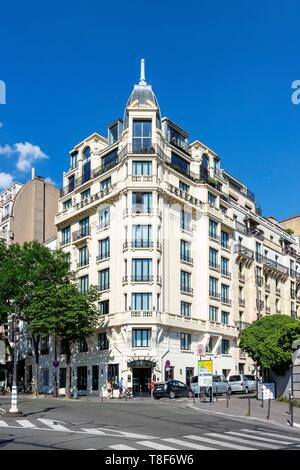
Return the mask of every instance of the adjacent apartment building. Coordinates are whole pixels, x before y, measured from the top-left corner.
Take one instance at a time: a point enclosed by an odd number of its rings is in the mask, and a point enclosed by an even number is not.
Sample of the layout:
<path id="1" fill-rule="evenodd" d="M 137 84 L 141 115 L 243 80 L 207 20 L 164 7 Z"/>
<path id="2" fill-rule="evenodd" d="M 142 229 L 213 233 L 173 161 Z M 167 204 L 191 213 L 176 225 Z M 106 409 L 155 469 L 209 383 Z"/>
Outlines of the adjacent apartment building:
<path id="1" fill-rule="evenodd" d="M 238 372 L 253 373 L 256 364 L 239 349 L 239 334 L 242 329 L 260 316 L 278 313 L 299 317 L 300 255 L 299 239 L 287 233 L 277 220 L 264 218 L 256 205 L 255 197 L 245 184 L 224 170 L 219 156 L 199 140 L 189 142 L 188 133 L 180 126 L 161 114 L 157 98 L 145 80 L 143 60 L 140 80 L 128 98 L 123 117 L 109 124 L 107 138 L 95 133 L 76 145 L 70 152 L 70 167 L 64 175 L 64 186 L 60 195 L 58 212 L 55 221 L 58 233 L 58 244 L 68 257 L 71 269 L 76 271 L 80 288 L 83 293 L 92 285 L 97 285 L 101 296 L 99 303 L 99 325 L 94 336 L 73 346 L 72 385 L 77 387 L 80 393 L 97 393 L 105 388 L 107 380 L 123 378 L 125 383 L 135 393 L 149 393 L 150 378 L 155 375 L 157 380 L 177 379 L 188 383 L 197 370 L 199 344 L 204 350 L 203 358 L 212 358 L 214 371 L 227 377 Z M 59 386 L 63 392 L 66 376 L 65 357 L 59 343 L 45 339 L 41 378 L 42 389 L 46 391 L 53 387 L 54 374 L 52 365 L 54 351 L 60 365 L 58 376 Z"/>

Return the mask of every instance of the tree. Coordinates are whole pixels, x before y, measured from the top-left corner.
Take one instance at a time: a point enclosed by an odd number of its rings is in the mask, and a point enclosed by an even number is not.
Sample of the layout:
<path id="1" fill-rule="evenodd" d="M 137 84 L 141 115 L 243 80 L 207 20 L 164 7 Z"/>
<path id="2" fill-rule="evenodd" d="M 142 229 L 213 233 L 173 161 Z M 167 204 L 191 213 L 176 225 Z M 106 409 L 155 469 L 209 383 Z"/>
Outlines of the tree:
<path id="1" fill-rule="evenodd" d="M 35 289 L 30 302 L 25 308 L 25 312 L 28 323 L 28 327 L 32 334 L 50 335 L 59 336 L 66 346 L 67 367 L 66 398 L 70 397 L 71 376 L 70 371 L 71 345 L 82 338 L 86 338 L 92 334 L 96 328 L 99 317 L 99 313 L 95 305 L 95 301 L 99 298 L 98 290 L 92 286 L 87 293 L 81 293 L 76 284 L 66 283 L 56 286 L 51 284 Z"/>
<path id="2" fill-rule="evenodd" d="M 277 372 L 282 374 L 291 365 L 292 359 L 292 345 L 293 341 L 300 338 L 300 322 L 287 315 L 273 315 L 266 316 L 254 322 L 248 327 L 241 332 L 240 341 L 240 348 L 246 352 L 257 364 L 263 368 L 271 368 Z"/>
<path id="3" fill-rule="evenodd" d="M 0 324 L 6 323 L 10 314 L 17 314 L 17 320 L 23 320 L 28 326 L 29 322 L 25 312 L 31 301 L 36 289 L 41 290 L 51 286 L 57 286 L 63 283 L 69 282 L 75 277 L 69 270 L 69 266 L 62 251 L 51 251 L 36 241 L 24 243 L 22 246 L 15 244 L 8 246 L 3 242 L 0 242 Z M 40 332 L 35 331 L 32 336 L 36 366 L 36 383 L 38 388 L 39 345 L 41 336 Z M 12 353 L 9 342 L 6 343 Z"/>

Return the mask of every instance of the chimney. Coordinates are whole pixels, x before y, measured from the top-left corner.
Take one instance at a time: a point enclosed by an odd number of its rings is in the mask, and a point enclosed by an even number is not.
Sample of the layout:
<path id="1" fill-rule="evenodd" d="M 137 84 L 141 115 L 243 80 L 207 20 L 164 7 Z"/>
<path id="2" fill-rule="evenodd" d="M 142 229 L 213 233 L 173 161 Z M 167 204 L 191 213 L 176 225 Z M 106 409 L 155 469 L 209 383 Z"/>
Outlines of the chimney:
<path id="1" fill-rule="evenodd" d="M 34 180 L 35 176 L 35 169 L 36 168 L 32 167 L 32 180 Z"/>

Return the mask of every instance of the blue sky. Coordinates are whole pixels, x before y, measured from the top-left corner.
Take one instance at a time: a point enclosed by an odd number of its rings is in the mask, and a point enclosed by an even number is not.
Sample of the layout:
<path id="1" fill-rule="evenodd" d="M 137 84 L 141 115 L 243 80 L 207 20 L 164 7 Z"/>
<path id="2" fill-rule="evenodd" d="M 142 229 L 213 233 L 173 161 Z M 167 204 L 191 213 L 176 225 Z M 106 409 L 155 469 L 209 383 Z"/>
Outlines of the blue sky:
<path id="1" fill-rule="evenodd" d="M 300 2 L 296 0 L 278 0 L 194 1 L 184 2 L 164 0 L 115 2 L 54 0 L 50 3 L 29 1 L 6 2 L 1 7 L 0 43 L 1 47 L 0 78 L 7 86 L 6 104 L 0 106 L 0 185 L 13 180 L 26 181 L 30 176 L 30 168 L 33 163 L 38 174 L 50 178 L 61 186 L 63 171 L 68 169 L 68 151 L 76 144 L 95 131 L 106 135 L 106 125 L 123 114 L 125 104 L 134 84 L 139 80 L 139 59 L 146 58 L 146 77 L 156 93 L 162 113 L 189 131 L 190 140 L 199 139 L 218 153 L 222 159 L 222 167 L 244 181 L 256 195 L 265 215 L 274 214 L 280 219 L 300 212 L 299 196 L 300 148 L 299 144 L 300 106 L 292 103 L 292 81 L 300 79 L 299 34 Z"/>

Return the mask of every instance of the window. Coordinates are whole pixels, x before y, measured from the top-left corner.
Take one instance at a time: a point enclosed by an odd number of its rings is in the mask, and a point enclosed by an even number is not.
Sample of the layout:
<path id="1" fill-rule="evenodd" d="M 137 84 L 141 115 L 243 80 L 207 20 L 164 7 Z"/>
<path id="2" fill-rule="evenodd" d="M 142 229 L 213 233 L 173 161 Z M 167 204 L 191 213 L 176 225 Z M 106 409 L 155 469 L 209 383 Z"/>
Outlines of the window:
<path id="1" fill-rule="evenodd" d="M 132 246 L 136 248 L 139 247 L 150 247 L 152 242 L 152 226 L 150 225 L 133 225 L 132 228 Z"/>
<path id="2" fill-rule="evenodd" d="M 213 206 L 216 206 L 217 197 L 213 194 L 210 192 L 208 192 L 208 203 Z"/>
<path id="3" fill-rule="evenodd" d="M 221 301 L 227 303 L 229 303 L 229 286 L 222 284 L 221 285 Z"/>
<path id="4" fill-rule="evenodd" d="M 221 257 L 221 272 L 223 275 L 227 275 L 228 277 L 229 273 L 229 260 L 223 257 Z"/>
<path id="5" fill-rule="evenodd" d="M 89 217 L 87 217 L 79 221 L 79 232 L 81 237 L 83 237 L 89 235 Z"/>
<path id="6" fill-rule="evenodd" d="M 150 293 L 132 293 L 132 309 L 136 311 L 140 311 L 142 310 L 147 311 L 152 310 L 152 294 Z"/>
<path id="7" fill-rule="evenodd" d="M 132 347 L 150 347 L 151 345 L 151 329 L 133 329 L 132 332 Z"/>
<path id="8" fill-rule="evenodd" d="M 184 333 L 180 333 L 180 342 L 181 350 L 191 350 L 191 334 Z"/>
<path id="9" fill-rule="evenodd" d="M 191 303 L 186 302 L 182 301 L 181 300 L 180 311 L 181 315 L 185 317 L 191 317 Z"/>
<path id="10" fill-rule="evenodd" d="M 216 158 L 214 158 L 213 161 L 214 168 L 214 172 L 217 176 L 219 174 L 220 168 L 220 161 Z"/>
<path id="11" fill-rule="evenodd" d="M 187 212 L 182 209 L 180 215 L 180 228 L 184 230 L 191 231 L 191 222 L 192 218 L 191 213 Z"/>
<path id="12" fill-rule="evenodd" d="M 222 214 L 226 215 L 228 211 L 228 210 L 225 206 L 221 205 L 220 204 L 220 209 L 222 213 Z"/>
<path id="13" fill-rule="evenodd" d="M 100 314 L 103 315 L 109 314 L 109 300 L 103 300 L 98 303 L 98 306 Z"/>
<path id="14" fill-rule="evenodd" d="M 218 290 L 218 279 L 211 276 L 209 278 L 209 295 L 213 297 L 219 297 Z"/>
<path id="15" fill-rule="evenodd" d="M 111 187 L 111 177 L 107 178 L 104 180 L 100 182 L 100 189 L 104 189 L 109 187 L 110 185 Z"/>
<path id="16" fill-rule="evenodd" d="M 190 186 L 185 183 L 181 181 L 179 181 L 179 189 L 183 191 L 188 193 L 190 188 Z"/>
<path id="17" fill-rule="evenodd" d="M 217 322 L 218 320 L 218 308 L 214 306 L 209 306 L 209 320 L 213 322 Z"/>
<path id="18" fill-rule="evenodd" d="M 143 281 L 148 282 L 153 280 L 152 271 L 152 259 L 132 259 L 132 280 L 135 281 Z"/>
<path id="19" fill-rule="evenodd" d="M 89 147 L 88 147 L 84 150 L 83 155 L 83 166 L 82 183 L 86 182 L 86 181 L 90 180 L 91 174 L 91 151 Z"/>
<path id="20" fill-rule="evenodd" d="M 70 168 L 73 169 L 77 167 L 78 163 L 78 152 L 73 152 L 70 157 Z"/>
<path id="21" fill-rule="evenodd" d="M 221 346 L 221 353 L 224 354 L 229 354 L 230 352 L 230 341 L 226 339 L 222 339 Z"/>
<path id="22" fill-rule="evenodd" d="M 112 151 L 104 156 L 101 160 L 101 172 L 106 171 L 107 171 L 114 166 L 118 161 L 118 148 L 117 148 Z"/>
<path id="23" fill-rule="evenodd" d="M 65 210 L 71 207 L 72 205 L 72 200 L 70 199 L 66 200 L 68 201 L 63 202 L 63 210 Z"/>
<path id="24" fill-rule="evenodd" d="M 47 336 L 45 336 L 41 338 L 41 340 L 40 351 L 41 355 L 45 355 L 49 353 L 49 337 Z"/>
<path id="25" fill-rule="evenodd" d="M 212 248 L 209 248 L 209 265 L 211 268 L 218 269 L 218 251 Z"/>
<path id="26" fill-rule="evenodd" d="M 79 289 L 81 293 L 87 293 L 87 292 L 89 288 L 89 279 L 88 275 L 86 275 L 79 278 Z"/>
<path id="27" fill-rule="evenodd" d="M 41 370 L 42 382 L 42 386 L 44 387 L 48 387 L 49 385 L 49 369 L 44 368 L 42 369 Z"/>
<path id="28" fill-rule="evenodd" d="M 151 120 L 133 120 L 133 152 L 140 153 L 148 153 L 151 147 L 152 135 L 152 124 Z"/>
<path id="29" fill-rule="evenodd" d="M 71 227 L 69 226 L 62 229 L 62 243 L 63 245 L 67 244 L 71 242 Z"/>
<path id="30" fill-rule="evenodd" d="M 184 261 L 190 262 L 192 261 L 191 254 L 191 243 L 188 242 L 184 240 L 180 240 L 180 259 Z"/>
<path id="31" fill-rule="evenodd" d="M 79 346 L 78 348 L 79 352 L 83 353 L 88 352 L 88 347 L 87 342 L 85 338 L 80 338 L 79 342 Z"/>
<path id="32" fill-rule="evenodd" d="M 85 266 L 89 264 L 89 254 L 87 246 L 85 246 L 79 249 L 79 267 L 81 267 Z"/>
<path id="33" fill-rule="evenodd" d="M 101 210 L 99 214 L 100 229 L 105 229 L 103 228 L 109 227 L 110 223 L 110 208 L 108 207 L 106 208 Z"/>
<path id="34" fill-rule="evenodd" d="M 171 163 L 174 168 L 181 173 L 188 175 L 190 174 L 190 166 L 189 162 L 184 159 L 178 155 L 173 152 L 172 151 L 171 158 Z"/>
<path id="35" fill-rule="evenodd" d="M 90 196 L 90 189 L 88 189 L 82 192 L 81 193 L 81 200 L 83 201 L 89 198 Z"/>
<path id="36" fill-rule="evenodd" d="M 180 273 L 180 285 L 181 291 L 188 292 L 192 293 L 191 282 L 191 273 L 184 271 L 181 270 Z"/>
<path id="37" fill-rule="evenodd" d="M 227 325 L 229 324 L 229 312 L 226 312 L 222 311 L 221 314 L 221 323 Z"/>
<path id="38" fill-rule="evenodd" d="M 152 193 L 150 192 L 133 192 L 132 195 L 132 207 L 133 213 L 145 213 L 150 214 L 152 211 Z"/>
<path id="39" fill-rule="evenodd" d="M 110 254 L 110 238 L 108 237 L 104 239 L 99 241 L 98 244 L 99 242 L 98 248 L 99 246 L 99 258 L 100 260 L 104 259 L 109 258 Z"/>
<path id="40" fill-rule="evenodd" d="M 99 350 L 108 350 L 109 348 L 109 342 L 107 336 L 107 335 L 105 332 L 103 333 L 98 334 L 98 346 Z"/>
<path id="41" fill-rule="evenodd" d="M 70 253 L 65 253 L 64 258 L 65 261 L 68 265 L 70 269 L 71 261 L 71 257 Z"/>
<path id="42" fill-rule="evenodd" d="M 75 176 L 73 175 L 68 178 L 68 192 L 70 192 L 74 191 L 75 185 Z"/>
<path id="43" fill-rule="evenodd" d="M 221 246 L 226 249 L 230 248 L 229 247 L 229 234 L 227 232 L 223 231 L 221 231 Z"/>
<path id="44" fill-rule="evenodd" d="M 209 237 L 215 239 L 217 239 L 217 232 L 218 224 L 214 221 L 210 219 L 209 222 Z"/>
<path id="45" fill-rule="evenodd" d="M 92 368 L 92 390 L 94 391 L 99 389 L 99 366 L 97 365 L 93 365 Z"/>
<path id="46" fill-rule="evenodd" d="M 109 289 L 110 286 L 109 281 L 109 268 L 105 269 L 104 269 L 98 272 L 98 276 L 99 290 L 102 291 Z"/>
<path id="47" fill-rule="evenodd" d="M 132 164 L 132 174 L 137 176 L 141 175 L 150 176 L 152 175 L 152 162 L 150 161 L 133 161 Z"/>
<path id="48" fill-rule="evenodd" d="M 66 367 L 63 367 L 59 369 L 59 387 L 61 388 L 65 388 L 66 386 Z"/>

